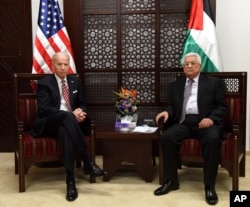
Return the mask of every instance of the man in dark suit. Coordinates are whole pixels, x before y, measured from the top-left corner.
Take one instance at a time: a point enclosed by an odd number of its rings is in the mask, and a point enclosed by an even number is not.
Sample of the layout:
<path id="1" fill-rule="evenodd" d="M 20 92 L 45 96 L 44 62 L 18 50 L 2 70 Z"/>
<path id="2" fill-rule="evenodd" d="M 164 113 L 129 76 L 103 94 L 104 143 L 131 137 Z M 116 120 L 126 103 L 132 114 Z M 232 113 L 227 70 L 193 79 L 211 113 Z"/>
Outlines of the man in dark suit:
<path id="1" fill-rule="evenodd" d="M 100 169 L 90 158 L 86 151 L 86 142 L 84 139 L 83 130 L 86 130 L 87 115 L 82 92 L 82 87 L 80 78 L 74 75 L 68 75 L 70 59 L 69 55 L 62 52 L 57 52 L 52 59 L 52 67 L 54 71 L 54 75 L 46 76 L 38 81 L 37 99 L 38 107 L 38 114 L 33 131 L 31 132 L 33 136 L 48 136 L 57 137 L 59 141 L 62 154 L 62 159 L 66 172 L 66 180 L 67 188 L 66 199 L 69 201 L 73 201 L 79 196 L 75 186 L 74 165 L 76 154 L 80 155 L 84 163 L 84 168 L 83 170 L 85 174 L 90 174 L 93 176 L 102 176 L 107 173 Z"/>
<path id="2" fill-rule="evenodd" d="M 179 185 L 177 168 L 178 168 L 177 152 L 180 148 L 185 138 L 191 137 L 195 137 L 200 140 L 204 162 L 204 177 L 205 197 L 208 204 L 215 205 L 218 201 L 218 197 L 215 190 L 215 185 L 220 157 L 220 152 L 222 140 L 223 117 L 226 111 L 226 104 L 224 96 L 224 84 L 222 80 L 217 78 L 201 74 L 201 57 L 196 53 L 189 53 L 182 59 L 183 69 L 186 77 L 182 77 L 172 83 L 170 87 L 170 94 L 166 111 L 159 113 L 156 117 L 156 122 L 158 122 L 162 117 L 168 126 L 161 136 L 164 167 L 165 183 L 153 192 L 156 195 L 161 195 L 166 194 L 170 191 L 179 189 Z M 188 88 L 190 89 L 188 96 L 187 94 Z M 183 111 L 184 116 L 181 115 Z"/>

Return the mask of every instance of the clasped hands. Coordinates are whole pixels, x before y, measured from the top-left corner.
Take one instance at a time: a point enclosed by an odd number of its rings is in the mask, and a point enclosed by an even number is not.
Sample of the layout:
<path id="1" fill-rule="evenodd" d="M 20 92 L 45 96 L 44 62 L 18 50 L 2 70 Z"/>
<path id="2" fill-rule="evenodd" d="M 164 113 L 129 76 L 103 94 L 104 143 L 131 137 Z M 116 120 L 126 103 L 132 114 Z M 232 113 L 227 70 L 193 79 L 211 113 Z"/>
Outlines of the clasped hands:
<path id="1" fill-rule="evenodd" d="M 209 118 L 203 118 L 198 125 L 200 129 L 203 128 L 207 128 L 213 125 L 214 124 L 213 120 L 212 120 Z"/>
<path id="2" fill-rule="evenodd" d="M 73 113 L 75 116 L 78 122 L 80 122 L 84 121 L 87 115 L 88 114 L 81 109 L 82 108 L 78 108 L 74 110 Z"/>
<path id="3" fill-rule="evenodd" d="M 208 118 L 204 118 L 198 123 L 198 127 L 201 129 L 203 128 L 207 128 L 213 125 L 214 123 L 212 119 Z M 168 112 L 164 111 L 160 113 L 156 116 L 155 121 L 156 119 L 156 123 L 158 123 L 159 119 L 162 118 L 164 119 L 164 123 L 168 120 L 169 116 Z"/>

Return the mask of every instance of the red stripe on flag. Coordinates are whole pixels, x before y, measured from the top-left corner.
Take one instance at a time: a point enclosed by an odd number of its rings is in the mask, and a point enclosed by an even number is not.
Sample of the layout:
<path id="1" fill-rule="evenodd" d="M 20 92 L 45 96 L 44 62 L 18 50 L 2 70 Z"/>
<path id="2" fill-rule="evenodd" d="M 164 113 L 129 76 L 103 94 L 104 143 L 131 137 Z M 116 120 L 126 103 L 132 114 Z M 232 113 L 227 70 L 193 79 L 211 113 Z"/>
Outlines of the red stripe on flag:
<path id="1" fill-rule="evenodd" d="M 48 41 L 50 45 L 53 49 L 55 52 L 59 52 L 60 50 L 60 49 L 54 41 L 53 36 L 52 37 L 48 39 Z"/>
<path id="2" fill-rule="evenodd" d="M 39 64 L 35 58 L 34 56 L 33 63 L 33 67 L 35 70 L 37 74 L 43 74 L 44 72 L 41 68 L 40 64 Z"/>
<path id="3" fill-rule="evenodd" d="M 73 58 L 73 53 L 70 41 L 68 38 L 68 37 L 62 29 L 60 30 L 59 30 L 57 34 L 58 34 L 58 35 L 61 39 L 69 52 L 70 52 L 70 53 Z"/>
<path id="4" fill-rule="evenodd" d="M 39 36 L 36 37 L 35 46 L 37 50 L 40 54 L 44 61 L 49 66 L 51 71 L 52 71 L 51 64 L 52 61 L 50 56 L 47 52 L 46 47 L 45 49 L 41 42 Z M 41 65 L 40 66 L 41 68 Z"/>
<path id="5" fill-rule="evenodd" d="M 190 15 L 189 23 L 188 25 L 188 29 L 204 30 L 203 29 L 203 0 L 192 0 Z"/>

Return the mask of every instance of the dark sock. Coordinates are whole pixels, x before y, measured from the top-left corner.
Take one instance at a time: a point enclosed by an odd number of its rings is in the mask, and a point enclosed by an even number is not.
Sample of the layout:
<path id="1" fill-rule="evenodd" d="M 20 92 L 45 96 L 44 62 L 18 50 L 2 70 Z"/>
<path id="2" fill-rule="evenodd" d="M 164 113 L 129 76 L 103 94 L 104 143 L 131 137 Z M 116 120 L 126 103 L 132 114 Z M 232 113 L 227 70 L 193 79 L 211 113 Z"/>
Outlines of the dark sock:
<path id="1" fill-rule="evenodd" d="M 71 182 L 75 183 L 75 180 L 74 171 L 70 170 L 66 170 L 66 182 L 67 184 Z"/>
<path id="2" fill-rule="evenodd" d="M 87 153 L 88 152 L 86 152 L 82 154 L 81 157 L 84 164 L 85 165 L 89 166 L 92 161 L 91 160 L 91 159 Z"/>

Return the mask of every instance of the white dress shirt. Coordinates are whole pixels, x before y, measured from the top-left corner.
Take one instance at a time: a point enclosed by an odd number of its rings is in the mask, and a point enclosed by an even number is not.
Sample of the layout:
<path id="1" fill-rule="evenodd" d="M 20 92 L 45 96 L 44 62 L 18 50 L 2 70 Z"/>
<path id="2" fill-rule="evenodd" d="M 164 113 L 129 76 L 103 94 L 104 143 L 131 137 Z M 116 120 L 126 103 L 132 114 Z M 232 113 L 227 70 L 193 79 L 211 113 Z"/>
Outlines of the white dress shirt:
<path id="1" fill-rule="evenodd" d="M 199 114 L 197 101 L 198 91 L 198 84 L 199 76 L 193 79 L 191 94 L 187 102 L 186 110 L 186 114 Z M 186 85 L 185 87 L 187 86 L 188 78 L 186 81 Z"/>

